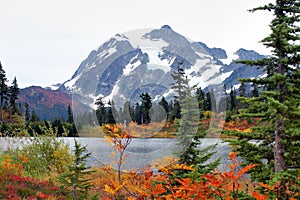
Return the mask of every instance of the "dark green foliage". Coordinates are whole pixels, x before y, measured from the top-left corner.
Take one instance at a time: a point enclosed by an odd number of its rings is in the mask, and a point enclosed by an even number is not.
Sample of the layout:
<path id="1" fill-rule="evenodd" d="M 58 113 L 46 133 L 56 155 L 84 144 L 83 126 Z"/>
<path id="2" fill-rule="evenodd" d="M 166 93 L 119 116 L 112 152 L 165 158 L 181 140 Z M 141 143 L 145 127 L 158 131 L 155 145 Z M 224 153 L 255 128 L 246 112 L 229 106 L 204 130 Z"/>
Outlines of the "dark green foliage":
<path id="1" fill-rule="evenodd" d="M 4 100 L 8 90 L 8 87 L 6 83 L 7 82 L 6 73 L 2 66 L 1 61 L 0 63 L 0 104 L 1 108 L 2 108 Z"/>
<path id="2" fill-rule="evenodd" d="M 20 93 L 18 86 L 16 76 L 13 81 L 11 86 L 9 86 L 7 94 L 9 99 L 10 106 L 12 109 L 12 114 L 14 114 L 18 112 L 18 107 L 17 109 L 16 100 L 18 99 L 19 91 Z"/>
<path id="3" fill-rule="evenodd" d="M 217 160 L 207 164 L 207 162 L 215 152 L 213 150 L 215 147 L 215 145 L 206 147 L 206 148 L 201 147 L 201 143 L 200 139 L 205 137 L 206 131 L 199 124 L 199 116 L 200 114 L 199 105 L 196 97 L 193 96 L 191 89 L 186 89 L 186 97 L 182 100 L 181 104 L 181 121 L 180 126 L 178 131 L 179 145 L 184 148 L 184 152 L 180 156 L 180 162 L 185 163 L 188 165 L 193 165 L 196 170 L 188 173 L 178 174 L 180 176 L 185 177 L 187 176 L 193 178 L 194 180 L 200 177 L 200 175 L 205 173 L 212 172 L 218 165 L 220 160 Z"/>
<path id="4" fill-rule="evenodd" d="M 187 83 L 185 81 L 185 76 L 184 69 L 181 68 L 182 63 L 178 63 L 178 66 L 176 71 L 173 71 L 171 75 L 174 81 L 175 82 L 171 84 L 171 89 L 173 89 L 175 93 L 174 98 L 174 102 L 173 111 L 171 114 L 171 121 L 173 121 L 175 119 L 180 119 L 181 117 L 181 110 L 180 101 L 184 99 L 185 95 L 185 91 L 188 87 Z"/>
<path id="5" fill-rule="evenodd" d="M 120 116 L 117 116 L 117 114 L 119 114 L 115 109 L 113 101 L 108 101 L 107 105 L 105 105 L 105 102 L 104 102 L 102 97 L 100 97 L 96 100 L 95 104 L 97 107 L 96 111 L 96 115 L 98 122 L 100 126 L 106 123 L 112 124 L 116 124 L 116 119 L 122 118 L 119 120 L 123 120 L 122 119 L 123 114 L 121 112 Z"/>
<path id="6" fill-rule="evenodd" d="M 92 197 L 89 197 L 88 191 L 92 186 L 90 182 L 92 178 L 88 178 L 91 174 L 93 171 L 89 169 L 86 165 L 86 161 L 91 155 L 91 153 L 86 153 L 87 149 L 86 146 L 81 146 L 81 144 L 76 140 L 74 140 L 75 142 L 74 157 L 73 164 L 68 166 L 67 167 L 67 172 L 60 174 L 58 178 L 60 184 L 60 188 L 63 193 L 70 199 L 96 199 L 96 196 Z"/>
<path id="7" fill-rule="evenodd" d="M 208 172 L 213 170 L 218 164 L 219 160 L 212 163 L 206 163 L 211 157 L 215 152 L 211 151 L 215 146 L 210 146 L 204 149 L 198 148 L 201 143 L 200 139 L 205 137 L 206 133 L 199 124 L 200 113 L 204 111 L 199 109 L 199 101 L 203 101 L 204 95 L 201 89 L 198 90 L 196 96 L 192 95 L 192 90 L 195 88 L 190 88 L 188 79 L 184 75 L 183 70 L 178 70 L 177 75 L 179 76 L 173 76 L 174 81 L 173 88 L 177 88 L 177 92 L 181 92 L 175 96 L 174 110 L 176 109 L 177 103 L 180 107 L 180 114 L 181 118 L 179 121 L 179 127 L 177 132 L 178 144 L 180 148 L 176 153 L 180 158 L 180 162 L 189 165 L 193 165 L 196 170 L 191 172 L 180 171 L 176 173 L 175 177 L 190 177 L 194 179 L 194 180 L 199 179 L 200 175 Z M 176 85 L 176 83 L 179 84 L 181 85 Z"/>
<path id="8" fill-rule="evenodd" d="M 128 101 L 127 100 L 124 104 L 123 109 L 120 114 L 120 122 L 125 124 L 128 125 L 132 120 L 131 116 L 132 110 L 131 105 L 130 107 L 130 102 Z"/>
<path id="9" fill-rule="evenodd" d="M 206 93 L 205 97 L 204 106 L 204 110 L 207 111 L 207 110 L 212 111 L 216 111 L 216 99 L 215 101 L 214 91 L 211 89 L 210 91 Z"/>
<path id="10" fill-rule="evenodd" d="M 97 118 L 100 126 L 104 123 L 105 123 L 106 114 L 105 105 L 103 101 L 102 97 L 100 97 L 96 100 L 95 105 L 97 106 L 96 113 Z"/>
<path id="11" fill-rule="evenodd" d="M 238 136 L 238 140 L 232 141 L 232 144 L 236 145 L 240 155 L 244 157 L 247 163 L 253 162 L 262 163 L 263 158 L 266 164 L 254 169 L 252 174 L 254 179 L 266 181 L 278 177 L 278 174 L 285 173 L 291 176 L 294 174 L 300 174 L 300 102 L 300 38 L 300 30 L 299 26 L 300 18 L 300 2 L 292 0 L 276 0 L 275 4 L 271 3 L 265 6 L 254 9 L 253 11 L 260 10 L 265 10 L 270 11 L 274 14 L 274 18 L 270 24 L 271 34 L 262 41 L 265 46 L 272 49 L 272 55 L 259 60 L 243 61 L 238 62 L 249 65 L 262 67 L 266 70 L 267 76 L 263 78 L 250 79 L 242 79 L 241 82 L 249 82 L 253 84 L 256 91 L 257 84 L 264 89 L 258 97 L 257 91 L 253 92 L 252 98 L 243 97 L 239 99 L 248 105 L 243 109 L 239 110 L 239 117 L 256 118 L 260 118 L 260 126 L 253 128 L 251 133 L 231 133 L 235 136 Z M 251 139 L 255 139 L 261 141 L 255 145 L 247 143 Z M 288 180 L 279 178 L 284 187 Z"/>
<path id="12" fill-rule="evenodd" d="M 134 109 L 134 113 L 133 120 L 134 121 L 138 124 L 142 124 L 141 117 L 141 111 L 139 103 L 137 102 L 135 105 Z"/>
<path id="13" fill-rule="evenodd" d="M 178 66 L 177 71 L 173 71 L 171 75 L 174 81 L 175 82 L 171 84 L 171 89 L 173 89 L 176 94 L 174 95 L 174 99 L 178 101 L 181 101 L 185 96 L 185 90 L 188 89 L 188 86 L 185 80 L 185 76 L 184 69 L 181 68 L 182 63 L 178 63 Z"/>
<path id="14" fill-rule="evenodd" d="M 31 114 L 30 121 L 32 122 L 36 122 L 40 121 L 39 117 L 37 116 L 34 110 L 33 110 Z"/>
<path id="15" fill-rule="evenodd" d="M 70 103 L 68 106 L 67 115 L 68 113 L 67 117 L 68 115 L 67 122 L 70 123 L 74 123 L 73 116 L 73 114 Z"/>
<path id="16" fill-rule="evenodd" d="M 204 107 L 205 103 L 204 105 L 205 97 L 205 93 L 201 88 L 197 88 L 196 91 L 196 97 L 198 101 L 200 111 L 201 110 L 205 110 Z"/>
<path id="17" fill-rule="evenodd" d="M 236 111 L 237 107 L 237 100 L 236 98 L 237 94 L 235 89 L 231 88 L 230 95 L 230 100 L 229 109 L 232 111 Z"/>
<path id="18" fill-rule="evenodd" d="M 52 122 L 52 127 L 53 127 L 56 133 L 57 138 L 58 137 L 60 137 L 64 136 L 65 131 L 64 130 L 63 126 L 62 121 L 61 119 L 55 119 L 53 123 Z"/>
<path id="19" fill-rule="evenodd" d="M 151 98 L 149 94 L 147 93 L 142 93 L 140 96 L 141 100 L 141 104 L 140 108 L 141 112 L 141 120 L 142 124 L 149 124 L 151 122 L 150 113 L 150 109 L 152 106 Z"/>
<path id="20" fill-rule="evenodd" d="M 259 97 L 259 93 L 257 84 L 255 83 L 253 83 L 253 90 L 251 92 L 251 97 Z"/>
<path id="21" fill-rule="evenodd" d="M 114 103 L 113 101 L 109 101 L 108 103 L 108 107 L 106 109 L 107 116 L 106 117 L 106 123 L 113 124 L 115 124 L 116 123 L 114 114 L 116 114 L 115 108 L 114 107 Z"/>
<path id="22" fill-rule="evenodd" d="M 160 100 L 159 105 L 161 105 L 164 109 L 168 117 L 170 109 L 170 108 L 168 103 L 164 97 L 162 97 L 161 102 Z"/>
<path id="23" fill-rule="evenodd" d="M 241 82 L 241 84 L 238 90 L 239 90 L 239 96 L 244 97 L 248 96 L 247 95 L 247 92 L 245 82 Z"/>
<path id="24" fill-rule="evenodd" d="M 66 136 L 71 137 L 78 137 L 78 133 L 75 125 L 73 117 L 73 113 L 70 105 L 68 105 L 67 115 L 68 113 L 67 123 L 64 123 L 64 127 L 67 129 L 68 133 L 68 135 Z"/>

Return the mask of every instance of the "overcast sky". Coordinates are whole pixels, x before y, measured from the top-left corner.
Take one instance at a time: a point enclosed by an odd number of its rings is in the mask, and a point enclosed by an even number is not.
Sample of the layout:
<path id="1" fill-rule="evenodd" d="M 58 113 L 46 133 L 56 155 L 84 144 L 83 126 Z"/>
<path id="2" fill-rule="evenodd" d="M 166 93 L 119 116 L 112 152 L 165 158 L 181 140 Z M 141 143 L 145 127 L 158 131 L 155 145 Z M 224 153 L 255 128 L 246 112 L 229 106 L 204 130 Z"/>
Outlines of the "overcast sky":
<path id="1" fill-rule="evenodd" d="M 252 13 L 246 12 L 249 9 L 275 0 L 163 0 L 108 0 L 104 1 L 98 0 L 0 0 L 0 59 L 10 82 L 16 76 L 20 87 L 35 85 L 46 86 L 57 83 L 61 83 L 71 78 L 78 67 L 91 51 L 116 34 L 143 28 L 159 28 L 163 25 L 167 24 L 171 26 L 173 30 L 195 41 L 205 42 L 209 47 L 220 47 L 231 53 L 240 48 L 253 49 L 265 55 L 269 52 L 259 41 L 269 34 L 268 24 L 272 18 L 271 14 L 263 11 Z"/>

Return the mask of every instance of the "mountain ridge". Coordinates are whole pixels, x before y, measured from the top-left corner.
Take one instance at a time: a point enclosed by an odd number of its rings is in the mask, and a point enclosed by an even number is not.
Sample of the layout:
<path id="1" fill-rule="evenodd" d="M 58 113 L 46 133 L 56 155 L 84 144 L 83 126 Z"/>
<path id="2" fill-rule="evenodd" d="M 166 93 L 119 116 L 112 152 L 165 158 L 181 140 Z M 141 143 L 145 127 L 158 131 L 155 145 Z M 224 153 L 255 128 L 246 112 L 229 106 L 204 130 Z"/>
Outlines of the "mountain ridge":
<path id="1" fill-rule="evenodd" d="M 182 63 L 181 67 L 185 70 L 187 76 L 190 80 L 191 85 L 195 85 L 202 88 L 220 88 L 220 85 L 225 84 L 227 88 L 238 84 L 237 78 L 254 77 L 264 76 L 263 70 L 231 62 L 227 64 L 223 61 L 228 59 L 227 52 L 223 49 L 215 47 L 211 48 L 204 43 L 191 41 L 173 30 L 170 26 L 165 25 L 158 29 L 144 29 L 115 35 L 96 49 L 91 51 L 87 58 L 83 60 L 78 68 L 70 79 L 57 86 L 57 98 L 60 99 L 58 93 L 64 94 L 68 103 L 76 102 L 75 105 L 81 105 L 81 108 L 93 107 L 95 100 L 99 97 L 103 97 L 106 101 L 113 100 L 119 108 L 128 100 L 135 102 L 139 97 L 139 93 L 145 92 L 149 92 L 153 99 L 158 99 L 163 96 L 173 96 L 169 86 L 172 81 L 171 74 L 178 67 L 178 63 Z M 263 56 L 252 50 L 248 50 L 241 48 L 236 51 L 237 59 L 261 59 Z M 52 91 L 52 87 L 48 87 L 47 90 Z M 44 91 L 43 94 L 49 94 Z"/>

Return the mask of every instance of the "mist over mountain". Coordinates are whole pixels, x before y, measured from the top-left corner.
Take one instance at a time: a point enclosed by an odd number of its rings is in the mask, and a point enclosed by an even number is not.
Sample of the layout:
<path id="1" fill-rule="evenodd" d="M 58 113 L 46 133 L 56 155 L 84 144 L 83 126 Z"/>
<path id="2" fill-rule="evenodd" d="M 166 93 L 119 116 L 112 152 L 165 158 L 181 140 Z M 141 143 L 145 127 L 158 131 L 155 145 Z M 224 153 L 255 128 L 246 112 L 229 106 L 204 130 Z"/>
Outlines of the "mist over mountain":
<path id="1" fill-rule="evenodd" d="M 141 93 L 148 92 L 153 100 L 158 100 L 163 96 L 170 99 L 173 95 L 170 85 L 173 80 L 170 74 L 179 67 L 183 68 L 191 86 L 195 86 L 203 88 L 221 88 L 225 84 L 227 88 L 239 85 L 237 78 L 264 76 L 264 72 L 260 69 L 243 65 L 228 61 L 228 56 L 225 50 L 216 47 L 210 48 L 205 43 L 191 41 L 173 30 L 170 26 L 165 25 L 158 29 L 145 29 L 133 31 L 122 34 L 117 34 L 96 49 L 91 51 L 87 58 L 82 62 L 72 77 L 55 88 L 57 93 L 65 94 L 68 98 L 67 103 L 57 105 L 64 105 L 56 113 L 61 115 L 63 109 L 66 109 L 67 104 L 73 101 L 77 105 L 82 105 L 81 109 L 89 107 L 93 109 L 95 100 L 99 97 L 103 97 L 105 101 L 113 100 L 118 107 L 122 107 L 126 101 L 137 102 Z M 235 52 L 236 59 L 259 59 L 263 57 L 254 51 L 241 48 Z M 42 103 L 36 100 L 37 105 L 44 107 L 36 111 L 37 114 L 47 118 L 49 117 L 43 113 L 49 103 Z M 45 94 L 52 91 L 52 88 L 47 88 Z M 28 98 L 21 98 L 21 101 L 28 101 Z M 50 95 L 48 99 L 50 101 L 54 97 Z"/>

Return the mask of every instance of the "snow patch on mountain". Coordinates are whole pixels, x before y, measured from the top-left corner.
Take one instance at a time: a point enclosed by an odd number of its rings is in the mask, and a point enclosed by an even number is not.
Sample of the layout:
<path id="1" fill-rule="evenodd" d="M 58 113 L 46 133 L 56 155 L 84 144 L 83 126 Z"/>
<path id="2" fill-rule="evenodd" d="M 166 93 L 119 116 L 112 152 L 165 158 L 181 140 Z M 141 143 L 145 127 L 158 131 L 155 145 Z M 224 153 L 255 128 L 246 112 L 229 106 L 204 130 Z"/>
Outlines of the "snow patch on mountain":
<path id="1" fill-rule="evenodd" d="M 123 75 L 127 76 L 139 66 L 142 64 L 140 60 L 136 59 L 138 58 L 138 55 L 137 55 L 133 58 L 132 58 L 130 62 L 124 67 L 123 71 Z"/>
<path id="2" fill-rule="evenodd" d="M 228 65 L 234 61 L 234 60 L 238 60 L 239 58 L 239 56 L 235 53 L 237 52 L 234 52 L 226 54 L 228 55 L 227 59 L 220 59 L 220 61 L 227 65 Z"/>
<path id="3" fill-rule="evenodd" d="M 146 33 L 150 32 L 151 30 L 146 29 L 142 31 L 134 31 L 126 33 L 126 35 L 123 35 L 129 40 L 131 44 L 134 48 L 151 47 L 155 47 L 159 49 L 163 49 L 163 48 L 168 46 L 169 44 L 163 40 L 161 39 L 151 39 L 145 35 L 147 34 Z"/>
<path id="4" fill-rule="evenodd" d="M 114 47 L 112 47 L 108 49 L 99 53 L 98 56 L 99 60 L 101 61 L 107 58 L 112 55 L 112 54 L 117 52 L 117 49 Z"/>
<path id="5" fill-rule="evenodd" d="M 79 75 L 74 78 L 64 83 L 64 85 L 67 89 L 71 90 L 71 91 L 75 89 L 76 86 L 75 85 L 76 81 L 80 79 L 81 75 Z"/>
<path id="6" fill-rule="evenodd" d="M 159 49 L 151 47 L 143 47 L 145 48 L 141 48 L 142 52 L 147 54 L 149 59 L 147 66 L 149 70 L 161 69 L 162 70 L 166 73 L 170 71 L 171 70 L 170 65 L 174 62 L 175 58 L 176 57 L 172 57 L 168 59 L 161 59 L 160 56 L 162 53 L 161 49 Z"/>

